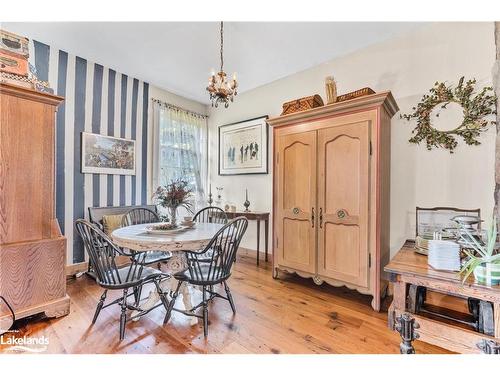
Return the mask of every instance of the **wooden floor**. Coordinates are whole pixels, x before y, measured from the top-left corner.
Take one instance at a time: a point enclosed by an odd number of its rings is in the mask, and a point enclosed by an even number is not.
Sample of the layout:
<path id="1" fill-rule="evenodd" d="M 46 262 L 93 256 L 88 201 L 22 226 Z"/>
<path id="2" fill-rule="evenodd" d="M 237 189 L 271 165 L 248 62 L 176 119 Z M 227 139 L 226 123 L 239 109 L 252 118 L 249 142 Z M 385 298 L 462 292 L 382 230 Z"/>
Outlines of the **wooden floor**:
<path id="1" fill-rule="evenodd" d="M 101 290 L 87 275 L 68 282 L 68 293 L 71 299 L 71 313 L 65 317 L 49 320 L 35 319 L 18 323 L 16 336 L 45 337 L 49 338 L 48 353 L 253 353 L 399 353 L 399 334 L 390 331 L 386 325 L 387 300 L 384 304 L 384 312 L 376 313 L 370 308 L 370 298 L 344 288 L 335 288 L 324 285 L 318 287 L 310 280 L 304 280 L 296 276 L 282 274 L 280 280 L 272 280 L 270 262 L 257 267 L 254 258 L 242 254 L 235 265 L 233 275 L 229 282 L 238 312 L 233 316 L 228 303 L 223 300 L 215 300 L 210 306 L 209 338 L 205 341 L 201 324 L 190 326 L 187 317 L 174 312 L 171 321 L 163 327 L 164 309 L 157 309 L 137 322 L 127 322 L 126 337 L 121 343 L 118 339 L 119 309 L 116 305 L 102 311 L 95 325 L 90 325 Z M 446 353 L 445 350 L 417 341 L 415 345 L 417 353 Z M 0 345 L 0 350 L 5 349 L 7 345 Z M 182 298 L 177 302 L 182 308 Z M 117 295 L 108 293 L 108 298 Z"/>

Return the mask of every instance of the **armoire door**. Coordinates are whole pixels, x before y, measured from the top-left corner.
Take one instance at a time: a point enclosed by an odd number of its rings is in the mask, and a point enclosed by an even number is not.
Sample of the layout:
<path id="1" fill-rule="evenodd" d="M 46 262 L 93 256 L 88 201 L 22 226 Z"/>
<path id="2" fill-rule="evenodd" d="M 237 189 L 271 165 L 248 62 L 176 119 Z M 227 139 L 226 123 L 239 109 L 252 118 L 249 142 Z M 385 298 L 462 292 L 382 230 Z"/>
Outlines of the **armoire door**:
<path id="1" fill-rule="evenodd" d="M 318 130 L 318 206 L 319 210 L 318 245 L 318 274 L 324 276 L 363 287 L 368 287 L 369 261 L 368 232 L 370 140 L 370 121 L 365 121 Z"/>
<path id="2" fill-rule="evenodd" d="M 317 159 L 316 138 L 316 130 L 302 133 L 283 135 L 278 138 L 278 147 L 277 164 L 278 174 L 277 209 L 277 219 L 276 223 L 277 237 L 278 263 L 298 270 L 312 273 L 316 272 L 316 239 L 315 230 L 316 182 L 316 163 Z"/>

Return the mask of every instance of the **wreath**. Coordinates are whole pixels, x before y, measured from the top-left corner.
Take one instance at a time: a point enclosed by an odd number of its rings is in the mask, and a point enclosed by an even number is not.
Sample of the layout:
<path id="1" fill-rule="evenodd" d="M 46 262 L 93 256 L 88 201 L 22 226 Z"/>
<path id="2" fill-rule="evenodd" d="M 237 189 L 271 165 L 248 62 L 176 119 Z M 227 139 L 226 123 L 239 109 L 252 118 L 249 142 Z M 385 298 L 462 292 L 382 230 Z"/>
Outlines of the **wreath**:
<path id="1" fill-rule="evenodd" d="M 412 143 L 418 144 L 425 140 L 427 149 L 430 150 L 434 147 L 448 149 L 452 154 L 458 143 L 455 136 L 461 136 L 468 145 L 479 145 L 480 143 L 476 138 L 491 125 L 497 123 L 484 118 L 489 115 L 496 115 L 496 102 L 497 98 L 493 91 L 493 87 L 484 87 L 479 93 L 474 96 L 474 88 L 476 83 L 476 79 L 468 80 L 464 85 L 464 77 L 461 77 L 457 87 L 447 86 L 443 83 L 436 82 L 433 88 L 430 89 L 430 94 L 424 95 L 416 107 L 412 107 L 413 113 L 401 115 L 401 118 L 411 121 L 413 119 L 417 119 L 417 125 L 411 133 L 415 135 L 408 141 Z M 460 105 L 463 110 L 463 121 L 459 126 L 452 130 L 442 131 L 436 129 L 432 126 L 430 117 L 433 109 L 439 105 L 443 110 L 451 103 L 455 103 Z M 435 117 L 440 117 L 438 112 Z"/>

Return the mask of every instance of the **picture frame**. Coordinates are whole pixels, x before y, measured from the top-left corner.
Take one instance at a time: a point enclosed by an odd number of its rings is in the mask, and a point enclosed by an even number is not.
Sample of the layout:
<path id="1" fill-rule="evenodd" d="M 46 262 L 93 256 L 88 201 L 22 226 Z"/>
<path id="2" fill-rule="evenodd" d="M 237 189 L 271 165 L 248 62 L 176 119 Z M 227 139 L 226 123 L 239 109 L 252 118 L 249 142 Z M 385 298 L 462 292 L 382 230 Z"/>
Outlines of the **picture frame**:
<path id="1" fill-rule="evenodd" d="M 481 219 L 481 213 L 480 209 L 465 209 L 453 207 L 432 207 L 428 208 L 422 207 L 416 207 L 416 220 L 415 233 L 416 237 L 421 236 L 425 233 L 429 233 L 447 228 L 454 225 L 451 219 L 456 216 L 460 215 L 471 216 L 475 216 Z M 480 223 L 478 227 L 480 230 Z"/>
<path id="2" fill-rule="evenodd" d="M 268 174 L 269 138 L 269 127 L 267 123 L 268 115 L 258 117 L 246 120 L 219 126 L 218 131 L 218 172 L 219 176 L 236 175 Z"/>
<path id="3" fill-rule="evenodd" d="M 136 145 L 135 140 L 115 137 L 92 133 L 81 132 L 81 169 L 82 173 L 102 174 L 136 175 Z"/>

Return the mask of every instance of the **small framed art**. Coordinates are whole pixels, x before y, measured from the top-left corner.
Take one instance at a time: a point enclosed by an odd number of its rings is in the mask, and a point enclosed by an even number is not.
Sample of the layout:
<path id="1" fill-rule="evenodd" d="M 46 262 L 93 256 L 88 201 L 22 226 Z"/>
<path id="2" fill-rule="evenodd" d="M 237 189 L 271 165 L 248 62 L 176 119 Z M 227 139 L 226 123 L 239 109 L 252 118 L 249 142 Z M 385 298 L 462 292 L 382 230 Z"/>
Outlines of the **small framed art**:
<path id="1" fill-rule="evenodd" d="M 268 125 L 266 121 L 267 116 L 260 117 L 235 123 L 219 126 L 219 175 L 268 174 Z"/>
<path id="2" fill-rule="evenodd" d="M 82 132 L 82 173 L 108 174 L 131 175 L 135 175 L 136 155 L 135 144 L 135 140 L 114 137 L 97 134 Z"/>

